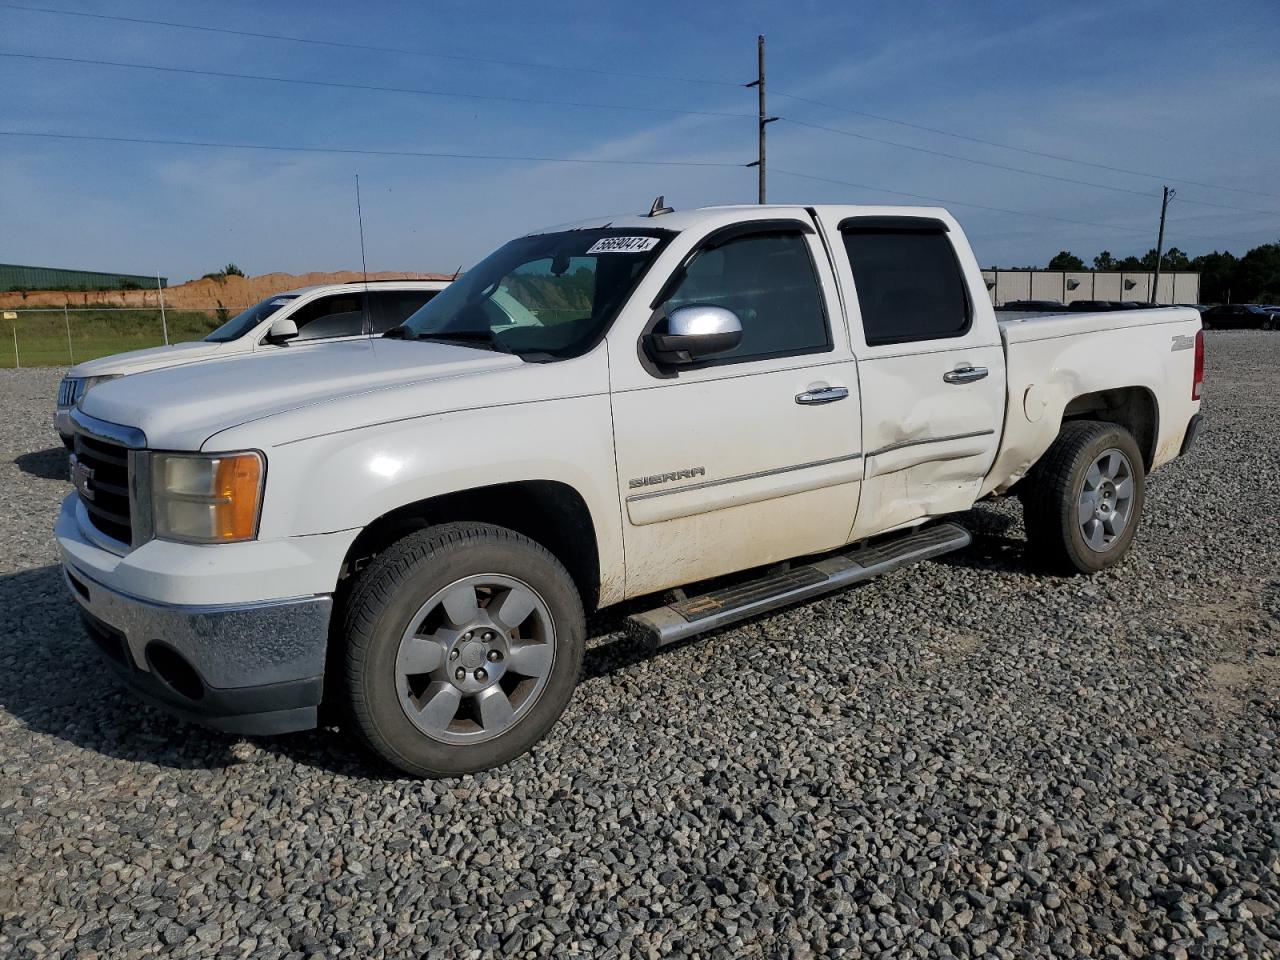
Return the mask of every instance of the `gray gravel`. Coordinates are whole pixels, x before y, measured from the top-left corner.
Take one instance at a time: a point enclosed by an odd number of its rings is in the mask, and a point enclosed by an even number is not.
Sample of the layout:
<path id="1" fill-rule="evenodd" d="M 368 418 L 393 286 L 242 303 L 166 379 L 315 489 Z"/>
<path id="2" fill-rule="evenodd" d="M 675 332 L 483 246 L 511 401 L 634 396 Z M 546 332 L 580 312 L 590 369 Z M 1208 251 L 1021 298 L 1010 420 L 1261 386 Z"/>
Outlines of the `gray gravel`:
<path id="1" fill-rule="evenodd" d="M 584 682 L 561 724 L 531 755 L 493 773 L 444 784 L 396 779 L 335 731 L 243 741 L 168 720 L 103 679 L 62 592 L 50 531 L 66 465 L 48 420 L 59 370 L 0 372 L 0 523 L 6 548 L 0 560 L 0 957 L 261 957 L 544 956 L 669 956 L 1280 957 L 1280 577 L 1280 400 L 1280 334 L 1209 333 L 1208 433 L 1194 455 L 1155 476 L 1136 552 L 1120 570 L 1091 579 L 1057 579 L 1025 571 L 1017 505 L 982 506 L 966 519 L 979 536 L 970 551 L 647 658 L 621 636 L 617 614 L 596 621 Z"/>

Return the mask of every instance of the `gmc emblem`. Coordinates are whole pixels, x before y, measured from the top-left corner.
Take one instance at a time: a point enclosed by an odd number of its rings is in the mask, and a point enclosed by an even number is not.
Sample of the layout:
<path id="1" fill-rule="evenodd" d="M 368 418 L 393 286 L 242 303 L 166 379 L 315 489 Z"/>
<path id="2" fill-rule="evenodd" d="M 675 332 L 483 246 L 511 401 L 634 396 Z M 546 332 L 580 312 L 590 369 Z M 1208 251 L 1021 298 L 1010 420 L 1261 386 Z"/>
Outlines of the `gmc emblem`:
<path id="1" fill-rule="evenodd" d="M 70 475 L 72 483 L 79 494 L 83 499 L 90 501 L 94 500 L 95 494 L 90 484 L 94 476 L 94 470 L 84 465 L 73 454 L 70 458 Z"/>

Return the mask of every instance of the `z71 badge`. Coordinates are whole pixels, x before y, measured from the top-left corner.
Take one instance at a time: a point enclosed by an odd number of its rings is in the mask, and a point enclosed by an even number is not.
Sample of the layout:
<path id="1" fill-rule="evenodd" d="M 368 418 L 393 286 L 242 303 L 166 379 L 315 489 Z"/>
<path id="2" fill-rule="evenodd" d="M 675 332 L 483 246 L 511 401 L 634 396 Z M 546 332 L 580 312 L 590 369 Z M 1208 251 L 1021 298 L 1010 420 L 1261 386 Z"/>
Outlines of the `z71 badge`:
<path id="1" fill-rule="evenodd" d="M 705 468 L 700 466 L 661 474 L 629 479 L 629 485 L 632 489 L 661 484 L 683 479 L 689 479 L 705 475 Z"/>

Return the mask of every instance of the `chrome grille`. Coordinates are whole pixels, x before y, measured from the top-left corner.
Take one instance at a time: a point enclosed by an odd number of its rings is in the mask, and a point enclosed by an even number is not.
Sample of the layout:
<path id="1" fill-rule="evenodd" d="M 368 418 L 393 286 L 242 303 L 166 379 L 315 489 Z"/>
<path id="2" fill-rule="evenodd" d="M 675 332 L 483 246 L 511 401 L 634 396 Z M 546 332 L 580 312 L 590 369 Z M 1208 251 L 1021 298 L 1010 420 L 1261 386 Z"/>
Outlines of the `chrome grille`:
<path id="1" fill-rule="evenodd" d="M 94 527 L 106 536 L 132 547 L 133 537 L 129 484 L 129 469 L 128 448 L 112 442 L 89 436 L 77 430 L 74 440 L 74 459 L 72 465 L 72 477 L 80 499 Z"/>
<path id="2" fill-rule="evenodd" d="M 61 408 L 71 408 L 79 398 L 80 389 L 84 381 L 79 378 L 72 378 L 68 377 L 61 381 L 58 394 L 57 405 Z"/>

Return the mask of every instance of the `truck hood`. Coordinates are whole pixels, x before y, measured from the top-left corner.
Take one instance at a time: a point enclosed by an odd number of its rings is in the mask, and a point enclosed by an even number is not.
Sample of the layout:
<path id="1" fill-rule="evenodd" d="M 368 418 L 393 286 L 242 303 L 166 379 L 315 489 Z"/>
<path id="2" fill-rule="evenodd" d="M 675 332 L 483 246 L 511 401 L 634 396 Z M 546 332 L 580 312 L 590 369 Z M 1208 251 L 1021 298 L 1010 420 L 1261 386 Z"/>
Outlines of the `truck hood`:
<path id="1" fill-rule="evenodd" d="M 396 388 L 450 381 L 498 370 L 525 366 L 517 356 L 450 344 L 396 340 L 361 340 L 336 343 L 308 349 L 285 349 L 266 355 L 236 356 L 158 370 L 105 383 L 84 396 L 81 409 L 91 417 L 143 430 L 150 448 L 197 451 L 213 435 L 240 425 L 308 407 L 317 407 Z M 396 401 L 375 404 L 382 417 L 397 411 Z M 313 418 L 321 426 L 336 422 L 322 409 Z M 339 420 L 346 430 L 363 425 L 343 417 Z M 429 391 L 444 403 L 450 391 Z"/>
<path id="2" fill-rule="evenodd" d="M 83 362 L 74 366 L 67 375 L 75 377 L 119 376 L 134 374 L 169 366 L 191 363 L 212 358 L 226 352 L 229 344 L 195 341 L 130 351 Z"/>

